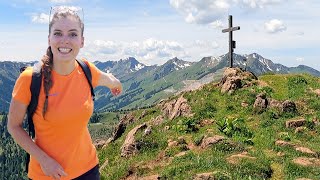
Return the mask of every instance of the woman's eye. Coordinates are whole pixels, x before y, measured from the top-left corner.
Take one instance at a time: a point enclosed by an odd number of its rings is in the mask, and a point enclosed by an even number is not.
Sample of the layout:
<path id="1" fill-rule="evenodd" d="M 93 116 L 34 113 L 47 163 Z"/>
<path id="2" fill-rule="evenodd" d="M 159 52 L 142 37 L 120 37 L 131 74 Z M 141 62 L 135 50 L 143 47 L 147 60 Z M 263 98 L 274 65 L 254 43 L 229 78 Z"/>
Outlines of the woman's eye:
<path id="1" fill-rule="evenodd" d="M 72 33 L 71 36 L 74 37 L 79 36 L 75 33 Z"/>
<path id="2" fill-rule="evenodd" d="M 58 32 L 54 33 L 54 36 L 61 36 L 62 34 Z"/>

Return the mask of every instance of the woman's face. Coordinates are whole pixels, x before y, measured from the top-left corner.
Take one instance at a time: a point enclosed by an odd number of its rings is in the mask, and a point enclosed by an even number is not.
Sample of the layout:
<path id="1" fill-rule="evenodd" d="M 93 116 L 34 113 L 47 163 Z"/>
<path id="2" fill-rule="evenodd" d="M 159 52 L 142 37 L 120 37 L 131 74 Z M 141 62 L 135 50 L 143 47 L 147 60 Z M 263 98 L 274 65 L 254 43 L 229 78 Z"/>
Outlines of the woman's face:
<path id="1" fill-rule="evenodd" d="M 75 59 L 79 52 L 80 48 L 82 48 L 84 44 L 84 38 L 81 33 L 81 28 L 79 23 L 76 18 L 75 18 L 71 16 L 66 16 L 68 17 L 58 19 L 56 22 L 54 22 L 51 28 L 51 32 L 48 37 L 48 42 L 53 54 L 53 60 L 56 61 L 71 61 Z"/>

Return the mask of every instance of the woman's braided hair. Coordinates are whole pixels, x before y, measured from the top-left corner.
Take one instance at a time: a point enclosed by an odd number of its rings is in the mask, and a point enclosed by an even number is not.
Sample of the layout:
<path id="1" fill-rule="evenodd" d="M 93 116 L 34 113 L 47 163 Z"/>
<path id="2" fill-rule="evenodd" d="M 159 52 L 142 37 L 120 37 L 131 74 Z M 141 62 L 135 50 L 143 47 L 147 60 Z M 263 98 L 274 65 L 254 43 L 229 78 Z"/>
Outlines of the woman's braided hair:
<path id="1" fill-rule="evenodd" d="M 53 85 L 52 76 L 53 62 L 53 54 L 50 46 L 49 46 L 46 51 L 46 55 L 43 56 L 41 60 L 43 64 L 42 67 L 43 80 L 44 84 L 45 100 L 42 113 L 44 117 L 48 107 L 48 102 L 49 92 Z M 49 36 L 51 33 L 51 29 L 52 25 L 60 19 L 65 18 L 71 16 L 75 18 L 79 23 L 81 30 L 81 36 L 83 36 L 84 29 L 84 25 L 82 21 L 76 12 L 72 10 L 67 7 L 62 7 L 62 10 L 58 11 L 56 11 L 53 15 L 52 19 L 49 24 Z"/>

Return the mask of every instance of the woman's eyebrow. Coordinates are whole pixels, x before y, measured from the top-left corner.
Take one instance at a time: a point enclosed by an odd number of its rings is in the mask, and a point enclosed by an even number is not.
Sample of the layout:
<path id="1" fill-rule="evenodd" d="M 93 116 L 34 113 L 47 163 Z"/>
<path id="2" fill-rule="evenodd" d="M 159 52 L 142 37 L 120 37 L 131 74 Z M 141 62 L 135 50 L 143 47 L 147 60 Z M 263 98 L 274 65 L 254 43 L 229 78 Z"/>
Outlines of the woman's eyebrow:
<path id="1" fill-rule="evenodd" d="M 73 29 L 69 30 L 69 32 L 72 31 L 79 31 L 76 29 Z"/>
<path id="2" fill-rule="evenodd" d="M 63 30 L 58 29 L 54 29 L 54 32 L 61 32 Z M 67 31 L 69 32 L 74 31 L 78 32 L 78 30 L 76 29 L 71 29 Z"/>

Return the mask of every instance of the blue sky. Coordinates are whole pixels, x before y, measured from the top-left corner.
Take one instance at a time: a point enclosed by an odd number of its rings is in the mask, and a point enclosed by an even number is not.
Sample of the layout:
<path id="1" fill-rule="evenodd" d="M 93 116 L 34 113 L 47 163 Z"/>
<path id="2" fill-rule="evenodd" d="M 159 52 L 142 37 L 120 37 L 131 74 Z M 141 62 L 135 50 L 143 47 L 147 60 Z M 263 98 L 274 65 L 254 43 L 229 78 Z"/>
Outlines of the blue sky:
<path id="1" fill-rule="evenodd" d="M 103 61 L 124 59 L 131 56 L 148 65 L 161 64 L 174 57 L 189 61 L 198 61 L 205 56 L 218 56 L 228 52 L 228 35 L 220 31 L 227 27 L 229 13 L 233 16 L 233 26 L 240 26 L 242 30 L 234 32 L 234 39 L 238 43 L 234 53 L 243 54 L 257 53 L 273 61 L 290 67 L 304 64 L 320 70 L 318 47 L 320 43 L 320 27 L 319 18 L 320 0 L 312 0 L 295 1 L 291 0 L 116 0 L 86 0 L 0 0 L 0 61 L 8 60 L 15 61 L 27 61 L 41 59 L 47 47 L 48 25 L 48 16 L 51 6 L 64 5 L 79 6 L 84 9 L 85 37 L 85 46 L 80 52 L 79 57 L 85 57 L 91 61 L 99 60 Z"/>

